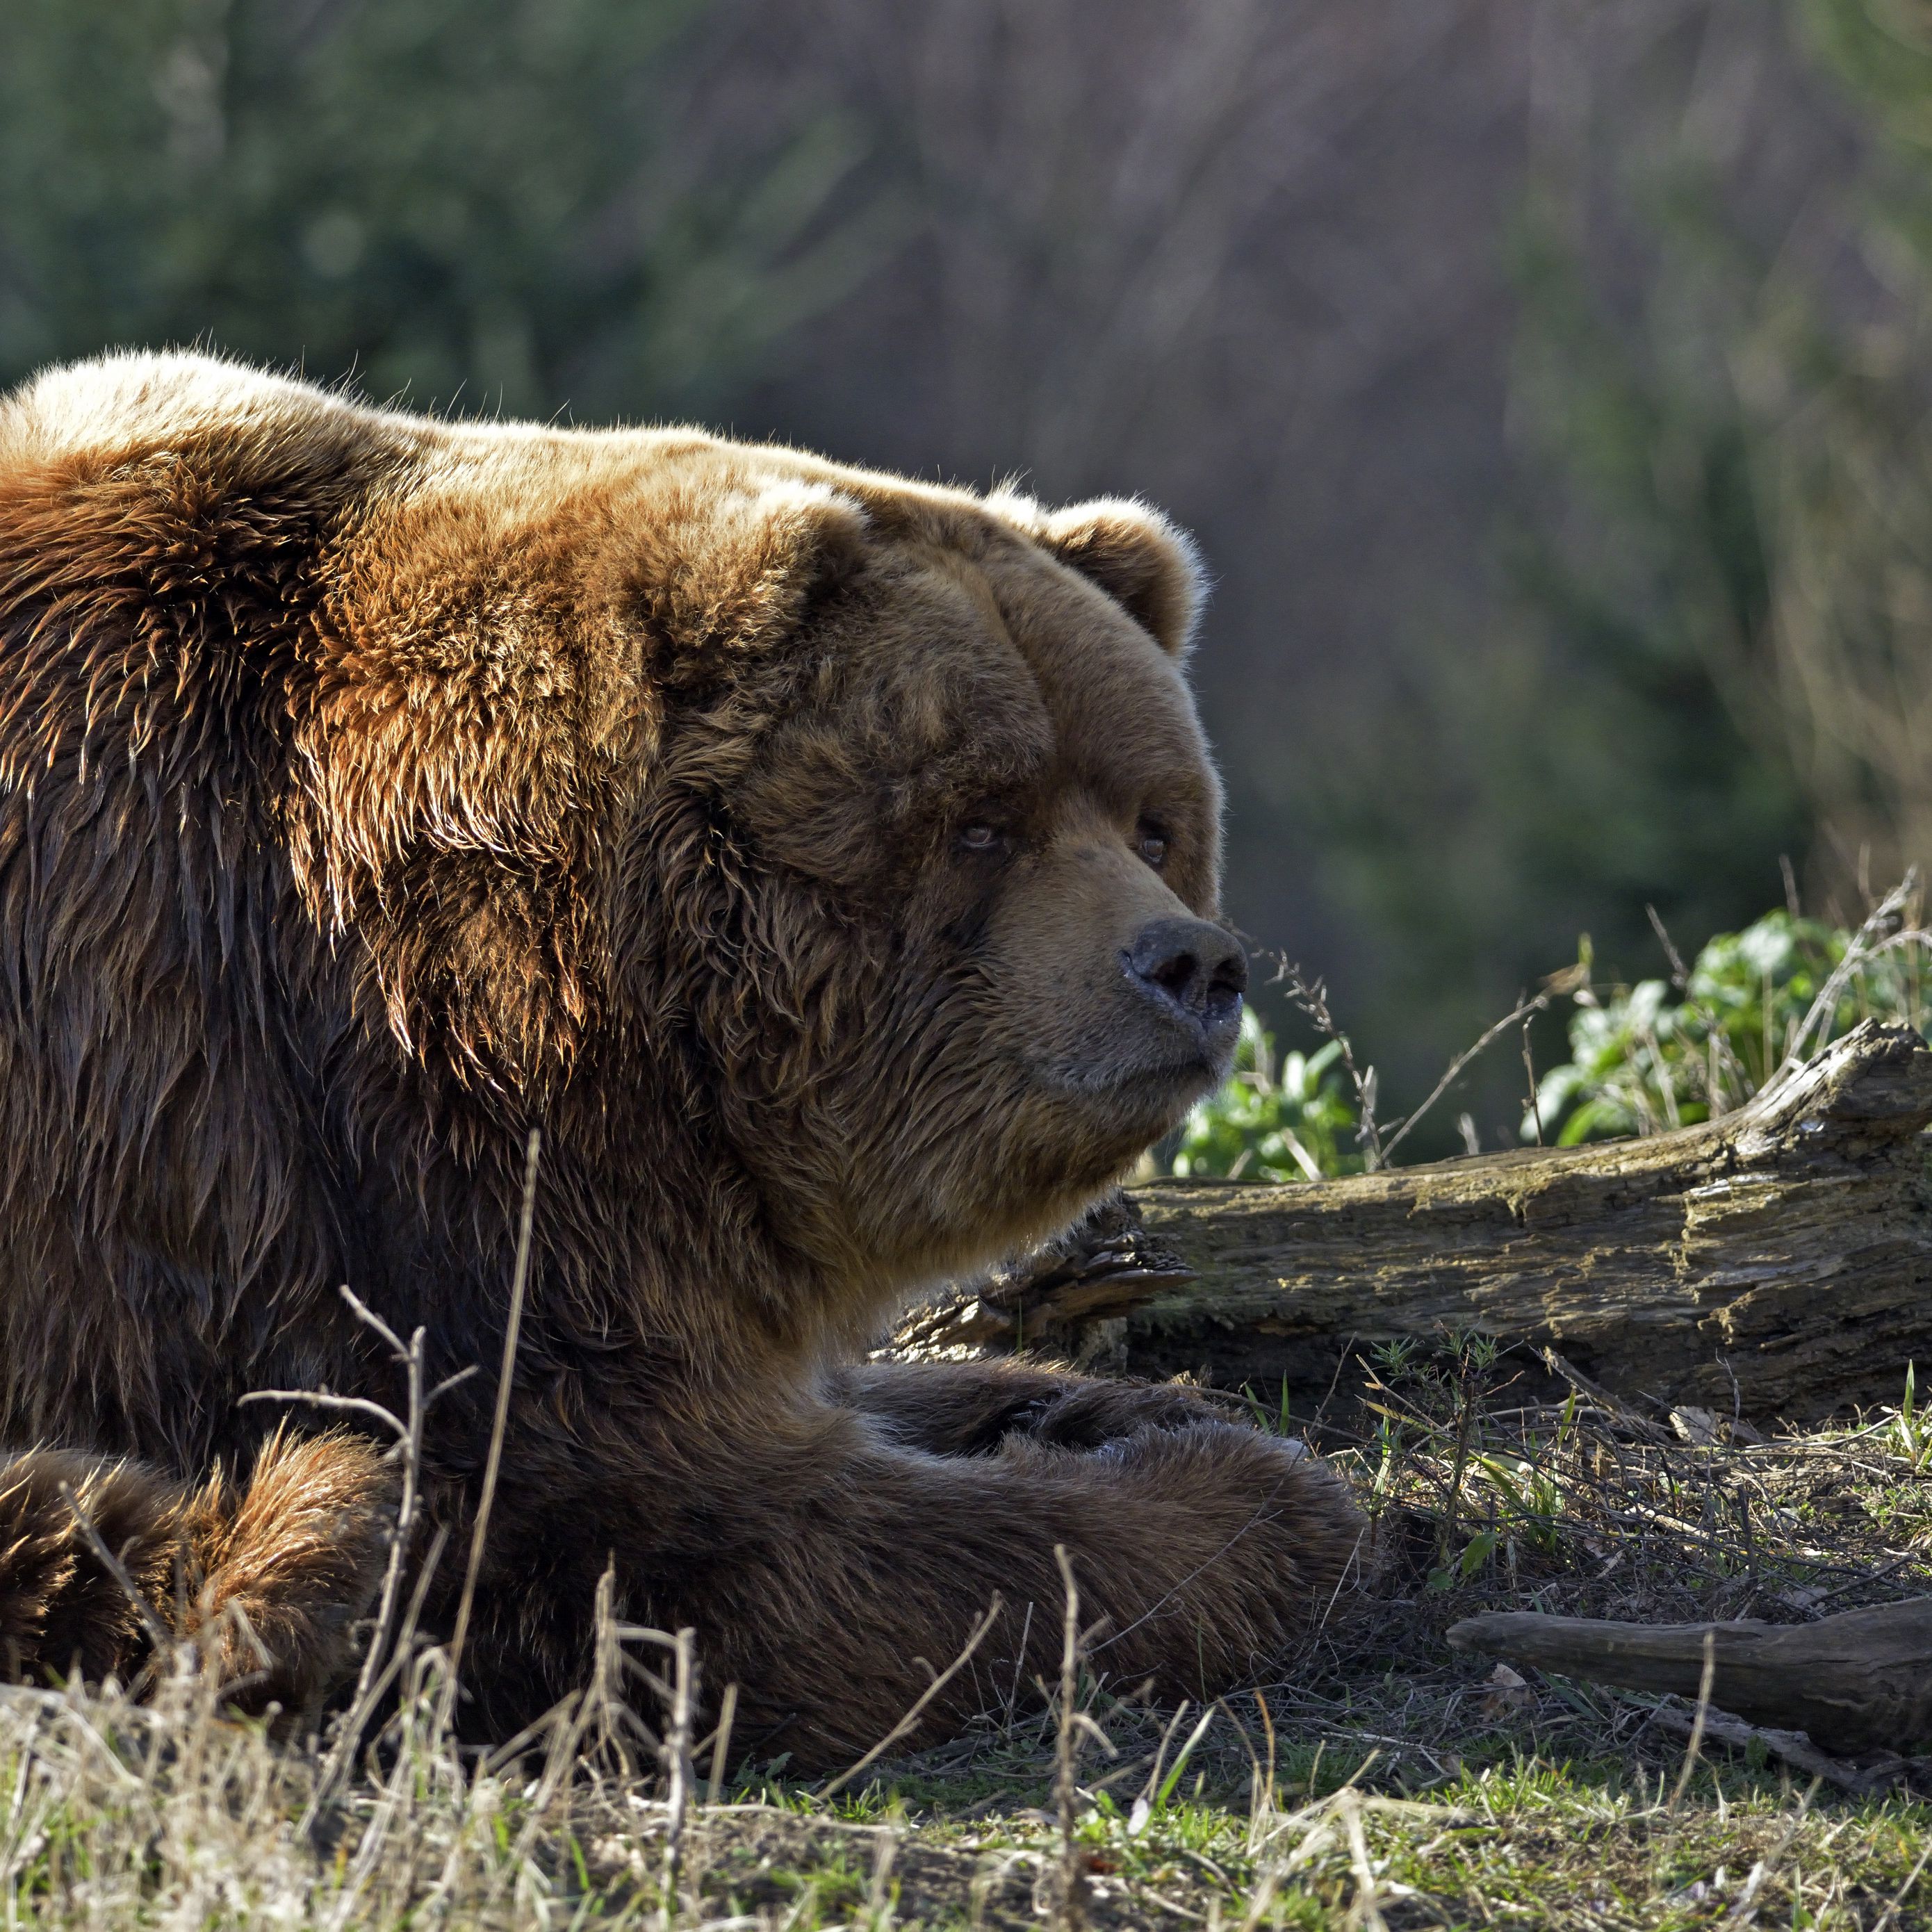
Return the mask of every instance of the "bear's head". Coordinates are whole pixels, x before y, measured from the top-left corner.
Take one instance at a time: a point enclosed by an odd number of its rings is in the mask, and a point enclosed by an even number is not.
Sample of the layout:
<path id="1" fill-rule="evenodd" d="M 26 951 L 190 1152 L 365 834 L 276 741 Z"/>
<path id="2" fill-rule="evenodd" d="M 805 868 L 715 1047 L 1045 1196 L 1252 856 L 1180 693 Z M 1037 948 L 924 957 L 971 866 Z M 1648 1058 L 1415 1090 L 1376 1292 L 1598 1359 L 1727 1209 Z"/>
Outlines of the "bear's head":
<path id="1" fill-rule="evenodd" d="M 511 448 L 478 431 L 350 541 L 323 618 L 340 669 L 296 732 L 297 872 L 319 916 L 368 940 L 394 1031 L 419 1052 L 441 1029 L 473 1087 L 526 1102 L 526 1116 L 632 1142 L 641 1168 L 680 1139 L 701 1139 L 743 1178 L 758 1222 L 788 1251 L 860 1301 L 984 1262 L 1066 1222 L 1226 1076 L 1238 1030 L 1246 962 L 1217 916 L 1220 791 L 1181 667 L 1200 593 L 1191 547 L 1161 516 L 1134 502 L 1107 500 L 1052 514 L 1010 493 L 982 497 L 680 432 L 554 437 Z"/>
<path id="2" fill-rule="evenodd" d="M 1200 596 L 1192 547 L 1162 517 L 1132 502 L 1102 501 L 1050 515 L 1011 494 L 982 500 L 844 472 L 738 479 L 725 491 L 693 490 L 688 518 L 652 516 L 653 539 L 632 577 L 653 652 L 646 677 L 662 706 L 658 768 L 636 827 L 638 872 L 661 880 L 656 914 L 632 962 L 641 1008 L 686 1003 L 717 1066 L 733 1143 L 794 1240 L 846 1271 L 880 1270 L 889 1280 L 971 1264 L 1065 1222 L 1226 1076 L 1237 1036 L 1247 968 L 1241 947 L 1217 921 L 1220 794 L 1181 667 Z M 666 954 L 662 934 L 704 906 L 710 923 L 680 958 Z"/>

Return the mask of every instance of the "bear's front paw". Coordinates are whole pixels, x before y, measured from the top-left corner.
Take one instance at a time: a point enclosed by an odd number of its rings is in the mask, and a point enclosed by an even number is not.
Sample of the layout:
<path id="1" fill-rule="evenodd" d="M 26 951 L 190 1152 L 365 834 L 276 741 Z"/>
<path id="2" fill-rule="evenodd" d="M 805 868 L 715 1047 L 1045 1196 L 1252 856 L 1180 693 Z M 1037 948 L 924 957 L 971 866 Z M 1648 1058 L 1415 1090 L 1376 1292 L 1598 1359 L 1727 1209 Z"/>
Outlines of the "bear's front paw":
<path id="1" fill-rule="evenodd" d="M 1229 1401 L 1180 1384 L 1144 1384 L 1100 1381 L 1071 1381 L 1057 1389 L 1035 1396 L 1010 1418 L 1008 1431 L 1039 1442 L 1078 1450 L 1096 1450 L 1150 1430 L 1172 1431 L 1192 1428 L 1204 1422 L 1226 1423 L 1241 1419 L 1238 1408 Z"/>

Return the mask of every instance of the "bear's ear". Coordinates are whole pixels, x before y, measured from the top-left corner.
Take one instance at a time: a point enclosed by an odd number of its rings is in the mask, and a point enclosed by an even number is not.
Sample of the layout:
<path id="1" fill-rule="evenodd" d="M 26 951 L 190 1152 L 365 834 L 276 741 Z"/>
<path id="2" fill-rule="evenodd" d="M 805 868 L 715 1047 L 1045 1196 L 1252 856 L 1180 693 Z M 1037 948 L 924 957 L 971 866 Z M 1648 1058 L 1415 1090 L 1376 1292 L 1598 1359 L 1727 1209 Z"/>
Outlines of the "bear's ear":
<path id="1" fill-rule="evenodd" d="M 818 482 L 778 479 L 763 488 L 680 486 L 652 514 L 634 564 L 634 582 L 648 622 L 687 673 L 715 667 L 718 653 L 758 649 L 790 634 L 798 628 L 813 602 L 856 569 L 863 556 L 868 530 L 866 512 L 857 501 Z"/>
<path id="2" fill-rule="evenodd" d="M 1045 517 L 1038 532 L 1039 539 L 1059 560 L 1090 579 L 1114 598 L 1171 654 L 1184 655 L 1190 646 L 1204 595 L 1204 573 L 1192 540 L 1159 511 L 1132 500 L 1108 499 L 1076 506 Z"/>

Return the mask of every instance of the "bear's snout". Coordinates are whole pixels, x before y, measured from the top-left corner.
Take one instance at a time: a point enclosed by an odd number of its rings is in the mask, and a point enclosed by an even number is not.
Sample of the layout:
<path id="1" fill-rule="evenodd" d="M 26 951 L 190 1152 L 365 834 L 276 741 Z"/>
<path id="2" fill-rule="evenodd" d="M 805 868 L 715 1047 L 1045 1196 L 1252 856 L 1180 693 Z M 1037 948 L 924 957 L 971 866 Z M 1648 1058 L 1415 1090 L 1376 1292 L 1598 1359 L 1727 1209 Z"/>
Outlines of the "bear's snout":
<path id="1" fill-rule="evenodd" d="M 1218 1062 L 1231 1054 L 1238 1036 L 1244 995 L 1249 980 L 1247 958 L 1240 944 L 1221 928 L 1202 919 L 1170 916 L 1157 919 L 1144 926 L 1122 955 L 1129 982 L 1162 1016 L 1186 1029 L 1208 1057 Z"/>

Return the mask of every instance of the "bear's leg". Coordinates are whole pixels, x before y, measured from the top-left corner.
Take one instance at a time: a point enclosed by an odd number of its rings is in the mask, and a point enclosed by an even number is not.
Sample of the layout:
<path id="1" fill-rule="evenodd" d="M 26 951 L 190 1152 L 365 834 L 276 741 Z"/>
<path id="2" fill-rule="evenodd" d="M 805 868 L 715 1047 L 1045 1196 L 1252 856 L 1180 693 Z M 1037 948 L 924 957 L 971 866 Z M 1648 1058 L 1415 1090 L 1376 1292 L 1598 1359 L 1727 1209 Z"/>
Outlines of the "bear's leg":
<path id="1" fill-rule="evenodd" d="M 933 1700 L 918 1732 L 926 1741 L 1057 1675 L 1064 1599 L 1055 1546 L 1066 1550 L 1079 1592 L 1091 1666 L 1124 1688 L 1150 1680 L 1163 1696 L 1214 1696 L 1283 1662 L 1323 1620 L 1362 1561 L 1367 1529 L 1340 1478 L 1304 1452 L 1243 1426 L 1208 1420 L 1178 1428 L 1145 1427 L 1088 1452 L 1016 1435 L 976 1456 L 940 1456 L 881 1442 L 871 1424 L 836 1412 L 771 1427 L 762 1442 L 739 1444 L 730 1488 L 686 1509 L 712 1533 L 709 1545 L 674 1553 L 646 1587 L 651 1614 L 696 1625 L 707 1682 L 740 1684 L 740 1744 L 815 1767 L 842 1766 L 886 1735 L 956 1655 L 997 1594 L 1004 1608 L 971 1662 Z"/>
<path id="2" fill-rule="evenodd" d="M 215 1477 L 188 1500 L 183 1524 L 190 1557 L 191 1599 L 182 1606 L 182 1631 L 206 1646 L 208 1664 L 244 1708 L 258 1712 L 272 1702 L 296 1716 L 313 1718 L 330 1690 L 348 1676 L 354 1664 L 355 1624 L 370 1610 L 383 1573 L 398 1497 L 398 1477 L 374 1444 L 359 1436 L 340 1432 L 304 1438 L 278 1433 L 262 1448 L 244 1489 Z"/>
<path id="3" fill-rule="evenodd" d="M 1071 1448 L 1094 1448 L 1146 1427 L 1178 1428 L 1238 1414 L 1237 1404 L 1183 1384 L 1146 1383 L 1090 1377 L 1071 1370 L 994 1360 L 956 1364 L 867 1364 L 844 1369 L 832 1380 L 832 1398 L 869 1418 L 895 1442 L 941 1455 L 986 1454 L 1011 1435 L 1023 1435 Z"/>
<path id="4" fill-rule="evenodd" d="M 0 1459 L 0 1669 L 8 1678 L 68 1675 L 131 1679 L 152 1660 L 152 1617 L 171 1638 L 192 1639 L 204 1648 L 206 1664 L 245 1706 L 310 1712 L 348 1670 L 354 1621 L 366 1611 L 382 1575 L 396 1480 L 374 1445 L 359 1436 L 333 1433 L 304 1439 L 278 1436 L 263 1450 L 245 1486 L 216 1475 L 196 1491 L 138 1464 L 63 1451 L 33 1450 Z M 113 1555 L 140 1603 L 96 1554 L 96 1540 Z"/>
<path id="5" fill-rule="evenodd" d="M 81 1516 L 158 1610 L 158 1586 L 166 1586 L 178 1537 L 183 1496 L 182 1486 L 139 1465 L 63 1451 L 43 1450 L 0 1455 L 0 1676 L 9 1681 L 78 1673 L 95 1681 L 112 1673 L 125 1681 L 146 1660 L 150 1646 L 143 1616 L 122 1584 L 98 1558 Z"/>

